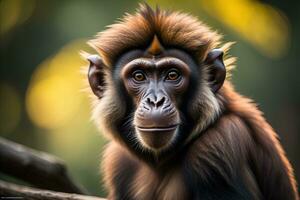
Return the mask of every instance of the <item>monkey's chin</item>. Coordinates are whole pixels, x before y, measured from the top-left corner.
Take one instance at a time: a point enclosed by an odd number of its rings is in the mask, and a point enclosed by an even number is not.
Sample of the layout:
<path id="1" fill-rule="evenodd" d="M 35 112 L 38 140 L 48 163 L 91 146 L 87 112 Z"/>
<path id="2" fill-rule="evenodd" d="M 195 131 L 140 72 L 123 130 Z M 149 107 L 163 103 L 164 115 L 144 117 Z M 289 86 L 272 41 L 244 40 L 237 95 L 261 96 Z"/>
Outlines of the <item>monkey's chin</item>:
<path id="1" fill-rule="evenodd" d="M 138 138 L 142 144 L 143 145 L 150 150 L 159 151 L 166 148 L 171 144 L 175 137 L 178 127 L 178 125 L 172 125 L 174 126 L 162 127 L 136 127 Z"/>

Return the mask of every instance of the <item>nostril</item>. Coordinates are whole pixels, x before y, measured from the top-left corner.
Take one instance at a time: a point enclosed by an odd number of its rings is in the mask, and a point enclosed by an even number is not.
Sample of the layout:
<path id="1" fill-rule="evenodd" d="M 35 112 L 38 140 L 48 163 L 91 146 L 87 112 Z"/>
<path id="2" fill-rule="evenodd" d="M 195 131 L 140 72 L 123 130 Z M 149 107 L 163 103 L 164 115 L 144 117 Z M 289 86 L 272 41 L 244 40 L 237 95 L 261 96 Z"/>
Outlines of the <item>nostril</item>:
<path id="1" fill-rule="evenodd" d="M 147 98 L 147 101 L 148 105 L 152 106 L 153 108 L 155 105 L 155 103 L 149 98 Z"/>
<path id="2" fill-rule="evenodd" d="M 157 108 L 158 107 L 162 106 L 165 100 L 165 97 L 162 97 L 156 104 Z"/>

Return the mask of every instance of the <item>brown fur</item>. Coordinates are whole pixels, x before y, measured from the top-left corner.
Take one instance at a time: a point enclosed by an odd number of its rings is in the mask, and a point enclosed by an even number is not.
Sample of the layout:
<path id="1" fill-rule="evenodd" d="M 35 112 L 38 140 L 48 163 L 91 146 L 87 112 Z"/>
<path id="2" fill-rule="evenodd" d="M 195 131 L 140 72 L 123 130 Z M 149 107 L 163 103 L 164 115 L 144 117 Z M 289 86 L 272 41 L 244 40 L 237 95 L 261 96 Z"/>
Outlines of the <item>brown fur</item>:
<path id="1" fill-rule="evenodd" d="M 195 18 L 185 13 L 164 11 L 157 8 L 154 12 L 150 7 L 145 4 L 141 4 L 139 10 L 134 15 L 128 14 L 117 23 L 109 26 L 109 29 L 99 33 L 95 39 L 88 43 L 95 48 L 99 53 L 107 66 L 111 66 L 118 56 L 126 51 L 137 48 L 147 47 L 156 34 L 163 46 L 175 47 L 179 47 L 188 51 L 195 55 L 201 62 L 204 59 L 209 50 L 216 47 L 219 43 L 220 36 L 215 32 L 212 31 L 206 26 Z"/>
<path id="2" fill-rule="evenodd" d="M 190 199 L 190 185 L 184 174 L 192 174 L 191 179 L 196 178 L 202 182 L 194 187 L 205 186 L 209 183 L 215 184 L 215 198 L 229 197 L 218 186 L 222 184 L 229 188 L 238 188 L 245 184 L 251 195 L 250 199 L 298 199 L 297 189 L 292 168 L 288 161 L 275 133 L 252 101 L 236 93 L 228 80 L 224 84 L 217 94 L 212 93 L 208 84 L 208 73 L 210 66 L 202 65 L 203 79 L 189 110 L 195 116 L 201 113 L 195 128 L 185 144 L 185 150 L 172 157 L 175 161 L 164 165 L 164 170 L 149 166 L 127 150 L 125 145 L 118 135 L 115 125 L 116 121 L 125 116 L 123 103 L 116 99 L 117 94 L 109 70 L 120 55 L 128 50 L 147 48 L 156 34 L 163 47 L 177 47 L 188 52 L 201 64 L 209 51 L 220 45 L 220 36 L 195 18 L 189 15 L 177 12 L 162 11 L 158 9 L 155 11 L 143 4 L 135 15 L 128 14 L 119 22 L 110 26 L 108 30 L 102 32 L 90 43 L 101 55 L 107 68 L 107 87 L 101 100 L 95 98 L 93 118 L 102 131 L 114 138 L 105 150 L 103 168 L 106 186 L 109 190 L 109 199 Z M 225 55 L 226 58 L 224 62 L 228 72 L 235 60 Z M 227 43 L 221 48 L 226 52 L 230 47 L 231 43 Z M 241 185 L 233 185 L 237 179 L 242 181 Z M 208 191 L 203 187 L 203 196 Z M 222 178 L 217 180 L 215 176 Z"/>
<path id="3" fill-rule="evenodd" d="M 168 175 L 162 177 L 142 162 L 133 157 L 125 159 L 128 156 L 125 149 L 117 145 L 112 149 L 106 151 L 105 161 L 114 162 L 116 154 L 121 158 L 118 164 L 104 163 L 110 169 L 105 169 L 107 180 L 111 180 L 119 174 L 127 174 L 130 172 L 124 168 L 124 163 L 133 162 L 137 166 L 136 170 L 132 175 L 132 181 L 128 189 L 131 199 L 185 199 L 188 197 L 183 179 L 180 175 L 181 169 L 184 165 L 188 165 L 190 170 L 196 172 L 200 179 L 209 182 L 213 177 L 210 176 L 212 169 L 220 173 L 226 182 L 230 183 L 233 177 L 242 176 L 252 194 L 253 199 L 281 199 L 283 194 L 286 198 L 283 199 L 298 199 L 296 183 L 291 165 L 286 158 L 283 150 L 278 141 L 276 134 L 263 118 L 262 114 L 250 100 L 241 96 L 234 91 L 231 85 L 227 81 L 220 92 L 220 98 L 227 110 L 225 114 L 210 128 L 203 132 L 200 137 L 191 142 L 187 154 L 182 163 L 179 167 L 174 168 L 170 166 Z M 248 164 L 250 160 L 256 164 L 253 167 L 257 170 L 254 175 Z M 108 187 L 112 193 L 114 187 L 111 183 Z M 118 152 L 114 151 L 119 148 Z"/>

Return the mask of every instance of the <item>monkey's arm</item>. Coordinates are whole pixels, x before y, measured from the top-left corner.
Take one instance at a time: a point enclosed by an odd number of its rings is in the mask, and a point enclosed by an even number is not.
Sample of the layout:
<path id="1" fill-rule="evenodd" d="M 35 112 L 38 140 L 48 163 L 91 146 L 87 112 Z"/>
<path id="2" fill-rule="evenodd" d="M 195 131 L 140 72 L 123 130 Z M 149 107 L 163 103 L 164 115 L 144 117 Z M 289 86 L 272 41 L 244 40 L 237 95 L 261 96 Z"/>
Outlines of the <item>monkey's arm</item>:
<path id="1" fill-rule="evenodd" d="M 242 96 L 235 92 L 232 86 L 227 82 L 224 87 L 222 93 L 226 101 L 225 101 L 227 112 L 236 116 L 242 123 L 234 123 L 239 127 L 241 124 L 244 128 L 244 132 L 238 129 L 236 136 L 246 138 L 244 142 L 239 144 L 242 148 L 246 147 L 246 153 L 247 162 L 250 168 L 250 171 L 255 179 L 264 199 L 299 199 L 297 192 L 296 182 L 295 181 L 292 168 L 278 140 L 278 136 L 264 118 L 263 114 L 251 100 Z"/>
<path id="2" fill-rule="evenodd" d="M 250 112 L 245 115 L 237 115 L 237 120 L 234 121 L 237 133 L 236 131 L 235 137 L 239 137 L 243 139 L 239 143 L 240 148 L 245 150 L 240 151 L 242 154 L 237 154 L 240 156 L 244 156 L 247 158 L 246 162 L 246 174 L 244 173 L 246 184 L 248 185 L 248 189 L 252 190 L 264 199 L 276 200 L 287 199 L 293 200 L 298 198 L 297 190 L 292 168 L 286 156 L 284 151 L 279 142 L 277 134 L 273 130 L 271 126 L 266 122 L 261 113 L 257 108 L 252 108 L 252 113 Z M 252 184 L 251 188 L 248 184 L 254 181 L 258 185 Z M 251 180 L 251 176 L 253 176 L 253 180 Z M 252 189 L 254 185 L 254 190 Z"/>
<path id="3" fill-rule="evenodd" d="M 249 149 L 250 153 L 250 166 L 259 186 L 260 189 L 265 199 L 279 200 L 282 199 L 299 199 L 297 192 L 296 185 L 295 181 L 293 177 L 293 172 L 290 164 L 285 155 L 285 153 L 280 144 L 277 137 L 276 133 L 274 133 L 270 126 L 266 123 L 261 125 L 266 127 L 263 128 L 252 129 L 254 144 L 253 148 Z"/>
<path id="4" fill-rule="evenodd" d="M 252 128 L 253 124 L 246 122 L 241 117 L 234 114 L 229 114 L 221 117 L 216 124 L 209 129 L 193 143 L 189 152 L 186 160 L 189 164 L 185 172 L 189 180 L 185 181 L 190 189 L 189 189 L 195 198 L 230 199 L 297 199 L 295 187 L 293 180 L 289 174 L 291 170 L 290 166 L 283 153 L 283 151 L 274 135 L 276 133 L 256 132 L 266 130 L 257 126 L 257 130 Z"/>
<path id="5" fill-rule="evenodd" d="M 184 171 L 188 187 L 193 199 L 260 199 L 261 195 L 255 179 L 251 173 L 247 161 L 247 151 L 251 146 L 251 139 L 247 128 L 244 122 L 237 116 L 233 114 L 228 114 L 222 116 L 219 120 L 192 143 L 186 158 L 187 166 Z"/>
<path id="6" fill-rule="evenodd" d="M 105 186 L 108 191 L 109 195 L 108 194 L 108 199 L 112 200 L 131 199 L 130 192 L 131 184 L 132 180 L 136 173 L 138 169 L 138 165 L 137 161 L 132 159 L 131 155 L 127 151 L 127 150 L 122 147 L 114 142 L 110 142 L 107 146 L 104 152 L 102 166 L 102 170 L 104 174 L 104 180 Z"/>

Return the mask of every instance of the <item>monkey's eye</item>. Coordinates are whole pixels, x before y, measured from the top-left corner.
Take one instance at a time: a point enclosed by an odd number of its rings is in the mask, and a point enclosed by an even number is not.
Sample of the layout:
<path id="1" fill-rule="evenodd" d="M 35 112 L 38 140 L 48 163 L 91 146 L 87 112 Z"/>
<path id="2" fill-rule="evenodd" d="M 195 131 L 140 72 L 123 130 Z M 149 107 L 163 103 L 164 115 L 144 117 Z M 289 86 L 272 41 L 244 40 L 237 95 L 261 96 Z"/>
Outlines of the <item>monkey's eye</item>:
<path id="1" fill-rule="evenodd" d="M 166 79 L 169 80 L 177 80 L 180 76 L 179 72 L 177 70 L 173 69 L 174 70 L 170 70 L 167 75 Z"/>
<path id="2" fill-rule="evenodd" d="M 143 72 L 139 71 L 137 71 L 133 73 L 133 78 L 137 81 L 142 81 L 146 79 L 146 77 Z"/>

